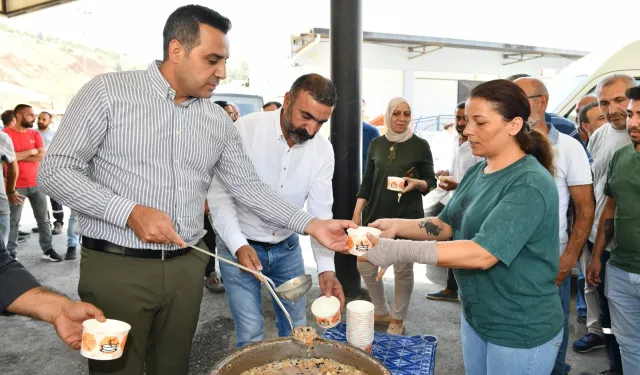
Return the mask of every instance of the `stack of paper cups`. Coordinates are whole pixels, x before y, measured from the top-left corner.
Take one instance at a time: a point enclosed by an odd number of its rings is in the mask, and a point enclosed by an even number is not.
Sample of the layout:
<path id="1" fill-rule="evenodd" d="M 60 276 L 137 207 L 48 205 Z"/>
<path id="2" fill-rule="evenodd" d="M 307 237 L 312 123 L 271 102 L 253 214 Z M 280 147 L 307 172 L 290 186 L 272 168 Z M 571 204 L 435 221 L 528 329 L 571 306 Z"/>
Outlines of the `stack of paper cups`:
<path id="1" fill-rule="evenodd" d="M 347 304 L 347 315 L 346 319 L 347 323 L 347 342 L 352 345 L 370 353 L 374 337 L 374 305 L 368 301 L 356 300 Z"/>

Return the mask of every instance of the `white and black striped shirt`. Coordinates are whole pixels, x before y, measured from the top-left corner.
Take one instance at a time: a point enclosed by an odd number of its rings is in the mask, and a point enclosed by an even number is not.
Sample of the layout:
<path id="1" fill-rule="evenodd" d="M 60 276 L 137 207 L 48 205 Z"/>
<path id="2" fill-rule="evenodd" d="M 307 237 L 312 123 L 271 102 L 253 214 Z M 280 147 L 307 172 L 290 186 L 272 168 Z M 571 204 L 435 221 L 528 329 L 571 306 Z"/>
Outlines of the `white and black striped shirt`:
<path id="1" fill-rule="evenodd" d="M 128 247 L 165 250 L 177 249 L 177 245 L 144 244 L 126 224 L 129 215 L 136 203 L 166 212 L 172 218 L 178 233 L 187 244 L 196 244 L 203 236 L 204 201 L 214 173 L 236 199 L 249 207 L 267 223 L 302 233 L 313 217 L 286 201 L 260 180 L 244 150 L 238 132 L 224 110 L 209 100 L 193 98 L 179 104 L 174 103 L 175 93 L 159 70 L 159 62 L 153 62 L 146 71 L 109 73 L 95 77 L 80 90 L 70 104 L 39 171 L 37 182 L 43 191 L 57 201 L 78 211 L 81 234 Z"/>

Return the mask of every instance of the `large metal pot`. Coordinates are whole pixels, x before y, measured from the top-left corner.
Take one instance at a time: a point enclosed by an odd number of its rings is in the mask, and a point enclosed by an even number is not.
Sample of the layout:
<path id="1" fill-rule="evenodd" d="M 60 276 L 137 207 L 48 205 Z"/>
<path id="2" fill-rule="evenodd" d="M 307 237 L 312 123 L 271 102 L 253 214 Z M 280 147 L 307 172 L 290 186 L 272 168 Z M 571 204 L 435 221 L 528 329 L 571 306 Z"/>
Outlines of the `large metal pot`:
<path id="1" fill-rule="evenodd" d="M 332 359 L 341 363 L 352 366 L 370 375 L 391 375 L 390 371 L 379 361 L 362 350 L 334 341 L 321 338 L 317 338 L 309 354 L 307 345 L 296 342 L 291 338 L 279 338 L 249 345 L 234 352 L 217 363 L 210 373 L 212 375 L 238 375 L 245 371 L 273 362 L 289 359 L 326 358 Z"/>

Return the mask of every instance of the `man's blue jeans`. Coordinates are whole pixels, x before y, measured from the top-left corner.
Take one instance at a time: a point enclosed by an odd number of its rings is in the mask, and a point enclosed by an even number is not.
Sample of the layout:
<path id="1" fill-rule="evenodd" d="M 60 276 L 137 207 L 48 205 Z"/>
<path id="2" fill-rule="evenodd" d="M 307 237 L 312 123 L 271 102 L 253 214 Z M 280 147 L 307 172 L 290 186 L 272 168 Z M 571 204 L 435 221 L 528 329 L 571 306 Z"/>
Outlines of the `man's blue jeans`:
<path id="1" fill-rule="evenodd" d="M 71 210 L 68 224 L 67 233 L 67 248 L 77 248 L 79 241 L 79 236 L 76 232 L 77 222 L 78 224 L 78 220 L 77 211 Z"/>
<path id="2" fill-rule="evenodd" d="M 242 347 L 254 342 L 258 342 L 264 340 L 264 323 L 260 290 L 262 285 L 252 274 L 245 272 L 234 266 L 221 262 L 220 267 L 227 296 L 233 317 L 237 339 L 237 347 Z M 291 279 L 305 274 L 303 258 L 298 235 L 294 234 L 286 240 L 276 245 L 268 247 L 258 246 L 252 246 L 255 250 L 263 268 L 262 273 L 270 278 L 278 286 Z M 295 327 L 306 325 L 306 297 L 293 301 L 281 300 L 292 319 Z M 291 328 L 285 315 L 275 301 L 273 302 L 276 318 L 276 324 L 280 338 L 290 336 Z M 226 259 L 236 262 L 226 245 L 218 235 L 216 241 L 218 254 Z"/>
<path id="3" fill-rule="evenodd" d="M 619 344 L 621 353 L 623 370 L 625 374 L 636 374 L 640 369 L 640 274 L 630 273 L 606 263 L 606 295 L 608 299 L 610 310 L 612 330 Z"/>
<path id="4" fill-rule="evenodd" d="M 576 304 L 577 316 L 586 318 L 587 314 L 587 308 L 585 298 L 585 285 L 586 281 L 581 265 L 580 261 L 577 263 L 579 272 L 577 280 L 578 293 L 576 299 Z M 571 275 L 567 276 L 571 278 Z"/>
<path id="5" fill-rule="evenodd" d="M 558 353 L 558 349 L 561 343 L 563 335 L 563 329 L 553 338 L 547 342 L 536 347 L 528 349 L 504 347 L 487 342 L 470 326 L 463 315 L 461 319 L 461 330 L 463 357 L 466 375 L 548 375 L 551 371 Z"/>
<path id="6" fill-rule="evenodd" d="M 569 275 L 558 288 L 558 293 L 564 313 L 564 331 L 561 344 L 559 348 L 557 357 L 551 375 L 564 375 L 569 373 L 571 366 L 566 363 L 566 355 L 568 344 L 569 329 L 568 328 L 568 321 L 570 309 L 570 288 L 571 276 Z"/>

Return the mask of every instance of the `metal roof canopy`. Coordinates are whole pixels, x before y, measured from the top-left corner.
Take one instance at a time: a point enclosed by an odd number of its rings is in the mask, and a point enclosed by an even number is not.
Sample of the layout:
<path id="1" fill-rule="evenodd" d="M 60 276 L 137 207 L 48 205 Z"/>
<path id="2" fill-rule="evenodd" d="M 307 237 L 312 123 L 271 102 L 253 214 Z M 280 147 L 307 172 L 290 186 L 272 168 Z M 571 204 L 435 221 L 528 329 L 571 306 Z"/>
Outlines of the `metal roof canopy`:
<path id="1" fill-rule="evenodd" d="M 363 42 L 403 48 L 407 48 L 411 59 L 445 48 L 454 48 L 501 52 L 505 61 L 503 66 L 546 56 L 573 59 L 578 59 L 586 56 L 590 52 L 572 50 L 548 48 L 523 45 L 444 38 L 412 35 L 369 32 L 364 31 L 363 36 Z M 308 33 L 304 33 L 299 36 L 293 37 L 292 53 L 295 55 L 320 38 L 329 39 L 330 30 L 326 28 L 314 28 Z"/>
<path id="2" fill-rule="evenodd" d="M 73 1 L 75 0 L 0 0 L 0 15 L 8 17 L 12 17 L 39 10 L 45 8 L 58 5 L 69 2 Z"/>

